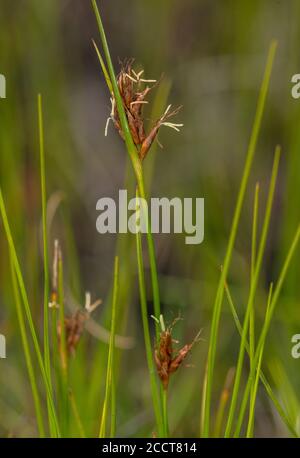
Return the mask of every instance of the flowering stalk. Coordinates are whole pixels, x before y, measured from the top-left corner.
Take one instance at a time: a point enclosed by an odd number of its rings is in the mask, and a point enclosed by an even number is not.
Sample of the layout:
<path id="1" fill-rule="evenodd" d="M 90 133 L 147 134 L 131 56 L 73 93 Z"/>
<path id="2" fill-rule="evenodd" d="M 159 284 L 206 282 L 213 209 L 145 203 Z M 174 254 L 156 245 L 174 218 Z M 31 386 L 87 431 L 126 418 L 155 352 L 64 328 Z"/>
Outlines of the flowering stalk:
<path id="1" fill-rule="evenodd" d="M 171 123 L 167 120 L 179 110 L 171 111 L 169 106 L 166 111 L 158 121 L 147 136 L 143 133 L 143 123 L 141 115 L 142 107 L 146 101 L 145 98 L 151 88 L 147 88 L 142 92 L 138 93 L 135 89 L 135 85 L 143 82 L 150 83 L 154 83 L 154 80 L 145 80 L 142 76 L 142 72 L 136 73 L 127 65 L 121 72 L 117 81 L 115 74 L 105 33 L 101 18 L 97 5 L 96 0 L 92 0 L 92 4 L 95 14 L 99 30 L 107 64 L 107 68 L 96 45 L 94 43 L 111 97 L 112 108 L 110 117 L 124 140 L 134 171 L 136 178 L 140 198 L 147 200 L 144 181 L 142 162 L 157 135 L 159 129 L 163 124 L 176 130 L 183 125 Z M 160 298 L 154 242 L 150 228 L 151 224 L 149 218 L 145 218 L 148 222 L 147 235 L 147 239 L 153 295 L 154 311 L 156 316 L 160 316 Z M 156 338 L 159 339 L 159 334 L 157 330 Z"/>
<path id="2" fill-rule="evenodd" d="M 139 197 L 147 201 L 144 182 L 142 163 L 156 138 L 160 127 L 164 125 L 177 130 L 183 125 L 169 122 L 169 118 L 176 114 L 179 110 L 171 111 L 170 105 L 152 128 L 148 135 L 145 132 L 144 123 L 142 112 L 143 105 L 147 103 L 146 98 L 151 89 L 148 85 L 144 90 L 140 90 L 140 83 L 155 83 L 155 80 L 146 80 L 142 77 L 143 71 L 136 73 L 131 66 L 133 62 L 129 62 L 122 68 L 117 80 L 115 74 L 105 33 L 100 14 L 97 5 L 96 0 L 92 0 L 92 4 L 96 17 L 107 64 L 107 69 L 99 51 L 94 43 L 98 56 L 111 96 L 111 113 L 105 129 L 106 134 L 111 119 L 125 143 L 135 174 L 137 182 L 137 193 Z M 150 376 L 154 409 L 156 417 L 158 431 L 160 435 L 167 435 L 166 425 L 162 417 L 163 407 L 163 395 L 162 390 L 157 390 L 157 385 L 153 368 L 153 361 L 151 345 L 149 338 L 149 322 L 147 314 L 147 305 L 145 295 L 145 287 L 140 235 L 137 235 L 137 242 L 141 302 L 143 317 L 145 343 Z M 147 237 L 153 296 L 154 310 L 156 316 L 160 316 L 160 299 L 154 242 L 150 228 L 151 224 L 149 216 L 145 214 L 147 223 Z M 159 332 L 156 328 L 156 338 L 159 342 Z"/>

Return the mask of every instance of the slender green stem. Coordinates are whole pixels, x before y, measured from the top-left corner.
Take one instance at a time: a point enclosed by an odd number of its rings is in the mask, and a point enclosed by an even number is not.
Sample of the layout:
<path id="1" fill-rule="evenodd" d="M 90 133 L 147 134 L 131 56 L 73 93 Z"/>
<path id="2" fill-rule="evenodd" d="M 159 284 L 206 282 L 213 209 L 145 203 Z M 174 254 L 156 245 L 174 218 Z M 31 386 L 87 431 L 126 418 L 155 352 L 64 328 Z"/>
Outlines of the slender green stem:
<path id="1" fill-rule="evenodd" d="M 32 317 L 29 301 L 24 281 L 15 247 L 7 215 L 5 204 L 3 198 L 2 190 L 0 188 L 0 211 L 2 218 L 9 249 L 17 279 L 22 300 L 31 335 L 38 362 L 44 383 L 45 384 L 46 394 L 49 401 L 51 415 L 53 423 L 55 426 L 55 432 L 56 436 L 60 436 L 56 412 L 52 395 L 49 380 L 45 368 L 41 351 Z"/>
<path id="2" fill-rule="evenodd" d="M 81 438 L 86 438 L 86 435 L 83 424 L 81 420 L 76 401 L 73 393 L 71 389 L 69 389 L 69 399 L 71 407 L 75 420 L 77 427 L 79 433 Z"/>
<path id="3" fill-rule="evenodd" d="M 231 230 L 223 267 L 218 286 L 214 305 L 208 354 L 207 381 L 205 403 L 204 407 L 203 436 L 208 438 L 210 427 L 210 417 L 212 390 L 218 334 L 224 291 L 224 282 L 227 277 L 232 255 L 234 245 L 236 238 L 240 217 L 245 195 L 251 169 L 254 157 L 265 105 L 277 44 L 276 42 L 272 42 L 270 47 L 263 82 L 261 88 L 252 132 L 242 179 L 240 187 Z"/>
<path id="4" fill-rule="evenodd" d="M 168 412 L 168 390 L 166 389 L 164 389 L 162 394 L 163 398 L 163 415 L 164 425 L 166 436 L 167 437 L 169 437 L 169 431 Z"/>
<path id="5" fill-rule="evenodd" d="M 200 418 L 200 437 L 203 437 L 204 435 L 205 411 L 206 413 L 206 401 L 207 381 L 207 372 L 208 362 L 206 361 L 205 367 L 205 371 L 203 379 L 202 394 L 201 399 Z"/>
<path id="6" fill-rule="evenodd" d="M 253 279 L 255 272 L 256 253 L 257 239 L 257 229 L 258 211 L 259 189 L 259 183 L 257 183 L 255 189 L 254 203 L 253 212 L 252 239 L 251 250 L 251 283 Z M 250 313 L 249 339 L 250 345 L 250 364 L 253 364 L 253 362 L 255 351 L 255 310 L 254 305 Z M 251 398 L 254 391 L 254 387 L 252 387 L 251 392 Z"/>
<path id="7" fill-rule="evenodd" d="M 300 225 L 297 230 L 291 245 L 278 280 L 272 299 L 269 309 L 269 313 L 267 315 L 257 344 L 256 349 L 253 368 L 250 371 L 250 372 L 242 400 L 240 412 L 238 418 L 235 436 L 239 436 L 242 425 L 248 402 L 250 391 L 252 381 L 255 376 L 255 372 L 257 367 L 260 355 L 261 350 L 264 344 L 270 325 L 271 321 L 282 287 L 285 278 L 291 261 L 299 242 L 300 236 Z"/>
<path id="8" fill-rule="evenodd" d="M 111 419 L 110 436 L 111 438 L 115 438 L 116 432 L 116 375 L 115 370 L 112 370 L 111 392 Z"/>
<path id="9" fill-rule="evenodd" d="M 249 295 L 244 322 L 242 335 L 237 364 L 236 373 L 231 401 L 225 433 L 225 437 L 229 437 L 231 432 L 233 420 L 235 416 L 235 412 L 237 403 L 242 374 L 244 359 L 246 338 L 249 327 L 249 323 L 251 311 L 252 310 L 262 264 L 270 221 L 274 195 L 281 151 L 280 147 L 276 147 L 275 155 L 269 189 L 265 215 L 263 225 L 261 238 L 259 246 L 256 264 L 253 278 L 251 282 Z"/>
<path id="10" fill-rule="evenodd" d="M 290 420 L 284 411 L 277 399 L 273 391 L 264 374 L 261 369 L 260 374 L 260 378 L 271 401 L 285 424 L 290 431 L 293 436 L 298 437 L 298 436 Z M 225 284 L 225 289 L 227 298 L 233 317 L 235 323 L 240 336 L 242 336 L 242 325 L 240 321 L 235 307 L 233 301 L 229 288 L 227 284 Z M 250 347 L 248 342 L 246 340 L 246 351 L 250 356 Z"/>
<path id="11" fill-rule="evenodd" d="M 49 309 L 48 305 L 49 297 L 49 292 L 48 247 L 47 224 L 47 208 L 46 185 L 45 163 L 44 142 L 43 114 L 42 107 L 42 98 L 40 93 L 38 96 L 38 120 L 39 142 L 40 170 L 41 187 L 42 207 L 42 221 L 43 243 L 44 280 L 44 355 L 44 360 L 45 368 L 49 382 L 51 393 L 52 391 L 52 382 L 51 375 L 50 356 L 49 333 Z M 50 411 L 49 399 L 47 399 L 48 416 L 49 418 L 51 433 L 52 437 L 55 433 L 55 426 L 53 423 Z"/>
<path id="12" fill-rule="evenodd" d="M 257 394 L 262 362 L 264 348 L 264 344 L 260 352 L 258 365 L 256 371 L 256 375 L 255 380 L 252 387 L 253 392 L 252 390 L 250 401 L 249 416 L 247 430 L 247 438 L 253 437 L 254 426 L 254 422 L 255 408 Z M 269 311 L 270 304 L 272 296 L 273 284 L 274 283 L 271 283 L 269 292 L 267 305 L 266 312 L 266 318 Z"/>
<path id="13" fill-rule="evenodd" d="M 106 428 L 107 412 L 109 404 L 111 401 L 111 395 L 114 365 L 115 336 L 116 322 L 116 314 L 118 297 L 119 279 L 119 264 L 118 257 L 115 258 L 114 273 L 114 281 L 113 292 L 112 307 L 111 328 L 108 358 L 106 379 L 106 383 L 104 403 L 102 413 L 101 421 L 100 425 L 99 438 L 106 438 Z"/>
<path id="14" fill-rule="evenodd" d="M 62 433 L 64 437 L 68 435 L 69 417 L 69 398 L 68 394 L 69 390 L 68 383 L 68 365 L 67 342 L 65 324 L 64 290 L 63 269 L 63 264 L 62 255 L 59 248 L 58 263 L 58 295 L 59 311 L 60 333 L 60 341 L 59 345 L 60 363 L 61 395 L 61 415 Z"/>
<path id="15" fill-rule="evenodd" d="M 226 377 L 223 389 L 221 393 L 218 410 L 217 410 L 215 426 L 215 432 L 214 436 L 217 438 L 221 436 L 222 432 L 224 416 L 225 410 L 228 403 L 229 398 L 233 379 L 235 370 L 232 366 L 229 370 Z"/>
<path id="16" fill-rule="evenodd" d="M 59 349 L 58 340 L 58 310 L 55 306 L 51 308 L 51 315 L 50 313 L 51 321 L 51 334 L 52 340 L 51 338 L 52 348 L 52 362 L 53 372 L 55 376 L 53 378 L 53 392 L 56 393 L 56 400 L 58 408 L 58 416 L 60 415 L 59 408 L 61 406 L 61 402 L 62 378 L 62 373 L 61 369 Z"/>
<path id="17" fill-rule="evenodd" d="M 154 409 L 159 437 L 163 437 L 167 434 L 164 428 L 163 413 L 160 401 L 160 392 L 157 384 L 154 363 L 153 359 L 151 342 L 147 307 L 146 294 L 143 257 L 142 249 L 141 234 L 137 230 L 136 238 L 136 242 L 138 265 L 138 270 L 140 293 L 140 298 L 142 318 L 143 325 L 146 354 L 149 372 L 151 388 Z"/>
<path id="18" fill-rule="evenodd" d="M 10 260 L 13 291 L 19 325 L 23 348 L 26 363 L 33 397 L 36 415 L 37 425 L 40 437 L 45 437 L 45 432 L 43 416 L 40 398 L 37 386 L 37 383 L 30 351 L 30 347 L 27 335 L 23 312 L 20 297 L 15 271 L 11 260 Z"/>
<path id="19" fill-rule="evenodd" d="M 259 193 L 260 187 L 259 183 L 256 183 L 255 190 L 253 209 L 253 216 L 252 233 L 251 254 L 251 280 L 254 276 L 257 247 L 257 233 L 258 217 L 259 197 Z"/>
<path id="20" fill-rule="evenodd" d="M 106 36 L 99 10 L 97 6 L 96 0 L 92 0 L 92 4 L 95 14 L 100 34 L 108 69 L 105 73 L 106 80 L 109 75 L 111 85 L 108 86 L 110 90 L 112 89 L 116 102 L 118 112 L 127 150 L 130 157 L 136 178 L 140 197 L 147 200 L 145 189 L 142 165 L 138 155 L 138 152 L 131 135 L 126 115 L 118 86 Z M 150 218 L 147 218 L 148 223 L 147 228 L 147 238 L 149 257 L 151 276 L 153 294 L 154 312 L 156 316 L 160 316 L 160 299 L 157 269 L 154 242 L 150 227 L 151 228 Z M 159 338 L 159 334 L 157 329 L 156 333 L 157 341 Z M 103 59 L 101 59 L 102 65 L 103 67 Z"/>

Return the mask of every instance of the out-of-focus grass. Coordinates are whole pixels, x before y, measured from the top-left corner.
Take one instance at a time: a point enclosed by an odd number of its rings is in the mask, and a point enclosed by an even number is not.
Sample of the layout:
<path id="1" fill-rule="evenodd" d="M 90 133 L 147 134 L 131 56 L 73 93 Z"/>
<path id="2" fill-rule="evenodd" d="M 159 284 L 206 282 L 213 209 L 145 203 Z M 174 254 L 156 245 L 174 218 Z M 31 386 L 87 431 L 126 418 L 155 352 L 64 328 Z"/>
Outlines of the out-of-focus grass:
<path id="1" fill-rule="evenodd" d="M 290 76 L 299 71 L 299 1 L 275 2 L 271 0 L 215 3 L 207 0 L 163 1 L 116 0 L 104 7 L 104 19 L 116 65 L 118 57 L 135 56 L 151 77 L 165 73 L 172 81 L 171 96 L 174 103 L 183 104 L 182 119 L 186 126 L 179 140 L 162 133 L 163 150 L 157 149 L 152 169 L 152 157 L 145 165 L 145 175 L 149 174 L 153 196 L 204 196 L 206 200 L 206 240 L 200 247 L 186 247 L 181 237 L 159 235 L 156 239 L 162 308 L 169 322 L 180 312 L 185 319 L 175 330 L 179 339 L 185 341 L 202 326 L 204 339 L 193 351 L 191 360 L 195 367 L 182 368 L 170 386 L 169 412 L 170 428 L 173 435 L 198 435 L 201 390 L 215 290 L 224 253 L 254 110 L 254 102 L 268 42 L 275 36 L 279 42 L 278 54 L 263 128 L 258 146 L 251 185 L 258 179 L 261 184 L 261 203 L 265 200 L 270 159 L 275 144 L 281 143 L 283 152 L 268 244 L 255 306 L 257 328 L 263 325 L 268 284 L 276 278 L 299 221 L 298 191 L 299 155 L 299 104 L 290 97 Z M 42 331 L 43 293 L 40 194 L 35 98 L 40 91 L 44 98 L 46 171 L 48 199 L 58 190 L 63 192 L 64 199 L 49 229 L 49 248 L 57 237 L 63 244 L 65 281 L 69 287 L 66 314 L 74 303 L 83 303 L 84 287 L 105 302 L 94 318 L 108 329 L 111 315 L 110 302 L 115 238 L 96 235 L 95 227 L 95 202 L 102 195 L 115 195 L 115 189 L 123 187 L 126 161 L 122 143 L 111 129 L 107 140 L 103 135 L 105 120 L 109 112 L 107 92 L 91 42 L 98 32 L 90 8 L 80 1 L 37 1 L 17 2 L 12 10 L 11 2 L 4 0 L 0 7 L 1 72 L 7 76 L 8 98 L 0 101 L 0 179 L 35 321 Z M 116 357 L 120 362 L 117 379 L 118 407 L 117 432 L 121 435 L 152 434 L 153 412 L 146 407 L 151 405 L 136 284 L 135 247 L 131 236 L 122 236 L 118 243 L 122 245 L 130 263 L 126 268 L 120 265 L 120 305 L 123 318 L 116 328 L 119 334 L 135 336 L 135 347 L 130 350 L 117 350 Z M 0 361 L 0 435 L 28 436 L 37 434 L 34 409 L 23 351 L 11 281 L 8 252 L 1 222 L 0 251 L 0 332 L 7 336 L 8 358 Z M 298 362 L 290 358 L 290 338 L 299 328 L 299 264 L 292 262 L 264 351 L 263 371 L 295 426 L 296 418 L 292 406 L 297 398 L 296 388 L 299 384 Z M 87 436 L 98 435 L 99 413 L 95 416 L 95 407 L 103 404 L 108 346 L 86 332 L 69 369 L 74 397 Z M 246 200 L 228 280 L 241 321 L 244 315 L 250 274 L 252 207 L 252 196 L 250 192 Z M 236 364 L 239 336 L 233 325 L 230 310 L 224 307 L 216 365 L 216 382 L 213 392 L 213 416 L 229 367 Z M 264 390 L 259 390 L 254 435 L 284 435 L 288 433 L 269 402 Z M 78 435 L 78 422 L 71 421 L 69 435 Z M 155 23 L 155 35 L 144 25 Z M 147 291 L 148 306 L 152 306 L 151 291 Z M 248 372 L 244 369 L 241 377 L 246 381 Z M 36 378 L 39 370 L 34 362 Z"/>

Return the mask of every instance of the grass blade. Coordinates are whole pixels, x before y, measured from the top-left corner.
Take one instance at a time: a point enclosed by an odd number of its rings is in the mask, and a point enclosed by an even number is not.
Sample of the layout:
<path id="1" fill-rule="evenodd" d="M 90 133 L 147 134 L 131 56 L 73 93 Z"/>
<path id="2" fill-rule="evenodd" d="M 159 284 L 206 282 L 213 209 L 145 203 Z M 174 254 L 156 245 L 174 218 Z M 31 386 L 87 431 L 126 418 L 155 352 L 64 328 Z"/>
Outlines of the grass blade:
<path id="1" fill-rule="evenodd" d="M 144 268 L 142 248 L 141 235 L 139 231 L 137 231 L 136 238 L 136 242 L 138 265 L 138 270 L 140 293 L 140 298 L 143 326 L 147 360 L 149 372 L 152 396 L 154 409 L 159 437 L 164 437 L 166 434 L 162 414 L 162 410 L 160 400 L 160 392 L 157 384 L 154 364 L 152 352 L 152 348 L 150 335 L 148 314 L 147 307 L 146 293 L 144 272 Z"/>
<path id="2" fill-rule="evenodd" d="M 49 382 L 51 394 L 52 392 L 52 385 L 51 374 L 50 357 L 49 334 L 49 309 L 48 305 L 49 297 L 49 278 L 48 247 L 47 224 L 47 208 L 46 185 L 45 163 L 44 142 L 43 116 L 42 107 L 42 98 L 40 93 L 38 96 L 38 121 L 39 143 L 40 169 L 41 188 L 42 208 L 42 222 L 43 244 L 44 281 L 44 359 L 45 368 Z M 50 411 L 49 401 L 47 397 L 47 403 L 49 422 L 52 436 L 55 435 L 55 428 Z"/>
<path id="3" fill-rule="evenodd" d="M 278 146 L 275 151 L 275 155 L 273 165 L 265 214 L 257 258 L 255 266 L 254 276 L 251 282 L 250 291 L 245 316 L 241 341 L 240 346 L 233 390 L 226 429 L 225 432 L 225 437 L 229 437 L 231 432 L 233 420 L 234 419 L 237 402 L 242 375 L 243 364 L 244 360 L 246 338 L 249 327 L 250 316 L 253 305 L 257 287 L 262 264 L 270 221 L 274 195 L 278 171 L 281 150 Z M 254 361 L 249 364 L 253 367 Z"/>
<path id="4" fill-rule="evenodd" d="M 253 383 L 250 401 L 249 416 L 247 430 L 247 438 L 253 437 L 254 423 L 255 408 L 258 386 L 262 362 L 264 348 L 264 344 L 260 352 L 258 364 L 256 371 L 256 375 L 254 383 Z M 273 285 L 271 282 L 268 298 L 266 313 L 266 318 L 268 313 L 270 305 L 271 298 L 272 298 Z"/>
<path id="5" fill-rule="evenodd" d="M 260 374 L 260 378 L 269 397 L 282 420 L 285 424 L 291 433 L 294 437 L 298 437 L 298 436 L 290 420 L 278 401 L 273 391 L 264 374 L 261 369 Z M 241 337 L 242 335 L 242 325 L 240 321 L 235 307 L 233 301 L 228 285 L 225 282 L 225 289 L 228 302 L 238 331 Z M 245 347 L 248 354 L 250 355 L 250 347 L 248 342 L 246 341 Z"/>
<path id="6" fill-rule="evenodd" d="M 252 235 L 251 252 L 251 281 L 253 281 L 255 270 L 256 259 L 257 241 L 258 203 L 259 203 L 259 183 L 257 183 L 255 189 L 254 201 L 253 214 Z M 250 350 L 250 364 L 252 364 L 254 358 L 255 350 L 255 308 L 253 304 L 250 314 L 249 334 Z M 251 389 L 251 399 L 254 394 L 254 386 Z"/>
<path id="7" fill-rule="evenodd" d="M 111 438 L 115 438 L 116 432 L 116 374 L 114 369 L 112 372 L 111 395 L 111 423 L 110 436 Z"/>
<path id="8" fill-rule="evenodd" d="M 242 401 L 236 429 L 235 436 L 239 436 L 246 409 L 250 390 L 252 381 L 255 376 L 255 372 L 258 362 L 261 350 L 263 347 L 270 325 L 271 320 L 279 297 L 285 277 L 286 277 L 288 269 L 294 254 L 299 242 L 300 236 L 300 225 L 297 230 L 291 245 L 278 280 L 269 309 L 269 312 L 264 323 L 256 349 L 253 368 L 251 369 L 246 386 L 243 397 Z"/>
<path id="9" fill-rule="evenodd" d="M 67 342 L 65 324 L 65 308 L 64 303 L 65 299 L 64 294 L 63 265 L 62 254 L 60 248 L 58 248 L 58 299 L 59 307 L 60 337 L 59 347 L 60 363 L 60 369 L 59 373 L 60 379 L 60 388 L 61 394 L 60 398 L 61 416 L 61 423 L 62 433 L 64 437 L 67 436 L 68 431 L 69 417 L 69 399 L 68 392 L 69 394 L 68 377 L 68 365 Z"/>
<path id="10" fill-rule="evenodd" d="M 37 424 L 40 437 L 45 438 L 45 432 L 43 416 L 40 398 L 37 386 L 37 383 L 34 370 L 30 351 L 30 347 L 28 339 L 27 334 L 24 317 L 20 297 L 15 271 L 11 260 L 10 260 L 13 291 L 16 308 L 22 343 L 23 349 L 29 377 L 34 402 Z"/>
<path id="11" fill-rule="evenodd" d="M 215 431 L 214 435 L 216 438 L 221 437 L 222 431 L 223 422 L 225 410 L 227 406 L 230 395 L 231 390 L 234 377 L 235 369 L 234 367 L 233 367 L 229 369 L 229 370 L 226 377 L 223 389 L 221 393 L 218 410 L 217 411 L 216 420 Z"/>
<path id="12" fill-rule="evenodd" d="M 96 0 L 92 0 L 92 4 L 95 14 L 100 34 L 107 65 L 109 75 L 112 86 L 113 92 L 116 102 L 118 112 L 127 150 L 132 163 L 136 178 L 140 197 L 147 200 L 146 196 L 142 165 L 137 150 L 132 138 L 122 100 L 119 90 L 111 57 L 104 29 Z M 154 310 L 155 316 L 160 316 L 160 296 L 154 244 L 152 234 L 150 229 L 151 223 L 147 227 L 147 238 L 149 258 L 153 296 Z M 157 329 L 156 333 L 157 341 L 159 338 L 159 334 Z M 150 221 L 149 217 L 146 221 Z"/>
<path id="13" fill-rule="evenodd" d="M 60 435 L 56 412 L 48 378 L 38 340 L 37 335 L 32 317 L 29 301 L 25 285 L 13 239 L 8 219 L 5 205 L 1 188 L 0 189 L 0 211 L 2 218 L 11 258 L 16 275 L 23 304 L 35 351 L 45 387 L 48 400 L 49 401 L 51 420 L 55 426 L 55 435 L 58 436 Z"/>
<path id="14" fill-rule="evenodd" d="M 261 88 L 252 132 L 249 145 L 242 179 L 240 187 L 231 230 L 223 267 L 218 286 L 214 305 L 208 354 L 207 382 L 206 391 L 204 417 L 203 436 L 208 438 L 210 429 L 210 415 L 212 391 L 218 334 L 221 311 L 224 293 L 224 284 L 227 277 L 238 227 L 243 203 L 255 153 L 258 136 L 260 131 L 271 74 L 277 46 L 277 42 L 273 41 L 270 47 L 263 80 Z"/>
<path id="15" fill-rule="evenodd" d="M 92 40 L 94 48 L 95 48 L 97 54 L 105 79 L 106 83 L 111 94 L 113 94 L 113 89 L 111 81 L 106 67 L 105 63 L 99 50 L 94 40 Z"/>
<path id="16" fill-rule="evenodd" d="M 69 389 L 69 399 L 71 407 L 75 420 L 79 434 L 81 438 L 86 438 L 85 430 L 84 429 L 80 416 L 75 398 L 73 393 L 71 389 Z"/>
<path id="17" fill-rule="evenodd" d="M 107 412 L 109 404 L 111 401 L 112 384 L 114 368 L 114 360 L 115 340 L 116 318 L 116 313 L 118 297 L 119 277 L 119 262 L 118 257 L 115 258 L 114 273 L 114 279 L 113 294 L 112 307 L 111 328 L 107 367 L 106 383 L 104 403 L 102 413 L 99 435 L 99 438 L 106 438 L 106 430 Z M 115 412 L 113 412 L 113 416 L 115 419 Z"/>

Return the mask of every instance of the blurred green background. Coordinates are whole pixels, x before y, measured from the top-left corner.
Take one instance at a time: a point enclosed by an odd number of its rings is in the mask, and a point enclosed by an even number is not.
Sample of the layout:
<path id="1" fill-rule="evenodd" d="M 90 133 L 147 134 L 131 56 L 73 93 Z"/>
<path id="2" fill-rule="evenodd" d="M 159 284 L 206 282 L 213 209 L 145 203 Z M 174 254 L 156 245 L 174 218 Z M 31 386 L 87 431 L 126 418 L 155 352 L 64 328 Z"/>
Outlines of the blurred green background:
<path id="1" fill-rule="evenodd" d="M 116 69 L 120 59 L 134 57 L 150 79 L 163 76 L 157 97 L 153 91 L 154 109 L 145 111 L 149 120 L 163 112 L 168 102 L 184 106 L 177 119 L 185 125 L 180 134 L 165 129 L 158 135 L 164 148 L 155 148 L 145 162 L 145 173 L 152 196 L 205 197 L 205 242 L 198 246 L 185 245 L 183 235 L 159 235 L 155 237 L 163 310 L 168 323 L 180 314 L 185 319 L 176 326 L 175 335 L 182 343 L 189 342 L 202 327 L 203 342 L 198 344 L 188 361 L 193 367 L 181 368 L 170 386 L 170 425 L 173 435 L 196 436 L 199 431 L 201 392 L 214 296 L 226 245 L 255 111 L 257 97 L 271 38 L 277 38 L 279 46 L 255 161 L 231 267 L 229 279 L 235 302 L 242 318 L 249 289 L 252 211 L 255 182 L 259 181 L 262 189 L 260 208 L 263 212 L 275 145 L 282 145 L 283 152 L 264 270 L 256 305 L 259 328 L 263 316 L 269 282 L 277 278 L 278 271 L 300 218 L 299 193 L 300 163 L 300 102 L 291 97 L 291 76 L 300 72 L 300 4 L 298 0 L 121 0 L 101 1 L 100 5 Z M 93 318 L 97 328 L 86 331 L 73 362 L 74 389 L 89 436 L 97 433 L 98 421 L 96 405 L 100 409 L 105 377 L 107 345 L 102 342 L 103 329 L 108 328 L 110 287 L 116 245 L 121 256 L 121 323 L 117 333 L 134 339 L 133 347 L 119 352 L 121 364 L 117 391 L 118 407 L 117 436 L 150 435 L 153 421 L 138 296 L 135 246 L 131 236 L 100 235 L 96 231 L 96 201 L 103 196 L 116 197 L 131 173 L 123 143 L 111 125 L 108 137 L 104 136 L 105 123 L 110 111 L 109 95 L 90 39 L 100 40 L 89 0 L 0 0 L 0 72 L 7 77 L 7 98 L 0 101 L 0 179 L 32 304 L 35 321 L 42 326 L 42 302 L 43 286 L 37 116 L 37 93 L 42 92 L 44 105 L 47 183 L 49 206 L 51 253 L 54 239 L 59 238 L 63 247 L 69 314 L 77 304 L 84 304 L 84 291 L 90 291 L 93 298 L 101 297 L 104 302 Z M 7 246 L 0 222 L 0 331 L 7 338 L 7 360 L 0 360 L 0 436 L 28 436 L 36 434 L 32 401 L 13 302 Z M 279 398 L 296 423 L 299 413 L 300 362 L 291 358 L 291 336 L 300 331 L 299 288 L 300 267 L 298 250 L 281 297 L 267 343 L 264 369 Z M 225 299 L 217 358 L 214 400 L 216 406 L 228 369 L 236 364 L 239 338 Z M 262 389 L 259 393 L 255 428 L 258 436 L 288 434 Z M 152 302 L 149 290 L 149 309 Z"/>

